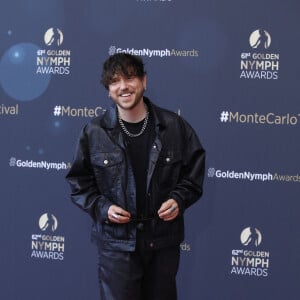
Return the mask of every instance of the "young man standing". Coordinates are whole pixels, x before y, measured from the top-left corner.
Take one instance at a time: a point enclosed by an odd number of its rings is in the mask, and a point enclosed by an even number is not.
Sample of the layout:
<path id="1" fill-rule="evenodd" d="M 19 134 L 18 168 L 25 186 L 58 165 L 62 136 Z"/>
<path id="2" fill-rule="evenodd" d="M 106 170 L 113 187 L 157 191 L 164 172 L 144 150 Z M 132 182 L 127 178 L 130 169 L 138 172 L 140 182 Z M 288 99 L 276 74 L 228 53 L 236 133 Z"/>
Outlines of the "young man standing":
<path id="1" fill-rule="evenodd" d="M 202 196 L 202 188 L 204 173 L 205 152 L 194 131 L 186 121 L 176 114 L 155 105 L 144 95 L 147 81 L 143 61 L 138 57 L 123 53 L 110 56 L 103 65 L 102 82 L 114 104 L 112 108 L 90 122 L 84 127 L 78 141 L 74 162 L 67 176 L 72 190 L 71 198 L 76 205 L 91 215 L 94 221 L 94 233 L 99 251 L 99 279 L 101 300 L 177 300 L 176 279 L 180 254 L 180 245 L 184 237 L 183 215 L 185 210 Z"/>

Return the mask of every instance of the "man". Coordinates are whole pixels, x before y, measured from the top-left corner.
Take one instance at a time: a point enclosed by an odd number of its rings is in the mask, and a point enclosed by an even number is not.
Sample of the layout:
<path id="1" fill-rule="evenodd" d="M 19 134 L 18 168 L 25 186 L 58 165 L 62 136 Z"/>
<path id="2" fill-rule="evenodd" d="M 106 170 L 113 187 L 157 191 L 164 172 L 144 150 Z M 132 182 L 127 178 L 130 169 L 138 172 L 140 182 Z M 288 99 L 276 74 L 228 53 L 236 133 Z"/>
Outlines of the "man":
<path id="1" fill-rule="evenodd" d="M 113 107 L 101 116 L 94 119 L 83 128 L 77 146 L 75 158 L 67 177 L 72 189 L 72 201 L 82 209 L 91 215 L 94 221 L 94 233 L 99 249 L 99 279 L 101 300 L 177 300 L 176 285 L 176 275 L 179 263 L 180 244 L 184 237 L 183 215 L 185 210 L 201 196 L 204 171 L 205 152 L 192 128 L 177 114 L 158 107 L 144 96 L 147 81 L 142 60 L 138 57 L 127 54 L 115 54 L 107 59 L 103 66 L 102 82 L 114 103 Z"/>

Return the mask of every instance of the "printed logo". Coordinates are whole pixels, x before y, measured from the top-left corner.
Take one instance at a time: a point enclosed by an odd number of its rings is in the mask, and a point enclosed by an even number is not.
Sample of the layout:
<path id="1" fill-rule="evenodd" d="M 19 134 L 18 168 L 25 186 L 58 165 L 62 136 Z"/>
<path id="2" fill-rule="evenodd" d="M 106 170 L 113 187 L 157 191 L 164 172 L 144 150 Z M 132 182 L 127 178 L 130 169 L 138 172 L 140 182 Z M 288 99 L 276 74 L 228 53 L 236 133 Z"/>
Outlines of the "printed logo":
<path id="1" fill-rule="evenodd" d="M 260 79 L 269 80 L 273 79 L 275 80 L 279 78 L 279 54 L 266 52 L 270 48 L 271 44 L 271 37 L 268 31 L 261 29 L 257 29 L 250 34 L 249 41 L 250 46 L 254 52 L 246 50 L 242 52 L 240 56 L 241 60 L 240 65 L 240 71 L 241 69 L 240 78 L 243 79 L 255 79 L 262 80 Z"/>
<path id="2" fill-rule="evenodd" d="M 279 172 L 271 173 L 270 171 L 262 173 L 261 172 L 245 171 L 225 170 L 217 169 L 213 167 L 209 167 L 207 172 L 208 178 L 213 178 L 229 180 L 246 180 L 252 182 L 260 181 L 265 182 L 269 182 L 296 183 L 300 183 L 300 175 L 298 174 L 292 174 L 294 175 L 286 174 L 280 174 Z"/>
<path id="3" fill-rule="evenodd" d="M 249 40 L 250 46 L 255 49 L 267 49 L 270 47 L 271 43 L 271 37 L 269 33 L 265 30 L 261 29 L 258 29 L 251 33 Z"/>
<path id="4" fill-rule="evenodd" d="M 232 170 L 230 171 L 228 170 L 224 171 L 213 168 L 209 168 L 208 171 L 208 177 L 213 178 L 211 177 L 230 179 L 236 179 L 254 181 L 273 181 L 273 176 L 270 172 L 266 173 L 255 173 L 248 171 L 237 172 Z"/>
<path id="5" fill-rule="evenodd" d="M 77 118 L 75 117 L 84 118 L 92 118 L 100 116 L 104 114 L 106 110 L 106 109 L 100 106 L 93 108 L 84 107 L 82 108 L 59 105 L 55 105 L 53 109 L 53 116 L 58 117 L 70 117 Z M 175 112 L 179 115 L 181 114 L 181 110 L 179 109 Z"/>
<path id="6" fill-rule="evenodd" d="M 15 167 L 17 163 L 16 164 L 17 160 L 15 157 L 11 157 L 9 161 L 9 166 L 11 167 Z"/>
<path id="7" fill-rule="evenodd" d="M 50 214 L 46 213 L 42 215 L 39 220 L 39 226 L 42 231 L 50 230 L 50 231 L 54 232 L 57 230 L 58 224 L 57 218 L 52 214 Z"/>
<path id="8" fill-rule="evenodd" d="M 237 111 L 235 112 L 225 110 L 220 113 L 219 118 L 220 122 L 224 124 L 224 123 L 251 124 L 261 125 L 274 126 L 294 126 L 299 124 L 300 118 L 300 113 L 297 114 L 293 113 L 289 113 L 282 115 L 271 112 L 260 114 L 256 112 L 254 113 L 242 113 Z"/>
<path id="9" fill-rule="evenodd" d="M 66 117 L 64 116 L 71 117 L 86 117 L 93 118 L 102 115 L 106 110 L 103 108 L 99 106 L 94 108 L 86 108 L 88 107 L 80 108 L 73 108 L 69 106 L 56 105 L 53 110 L 53 115 L 56 117 Z"/>
<path id="10" fill-rule="evenodd" d="M 9 166 L 12 167 L 25 168 L 44 169 L 49 171 L 50 170 L 55 170 L 57 171 L 70 169 L 72 163 L 68 162 L 58 162 L 38 161 L 17 159 L 16 157 L 11 157 L 9 160 Z"/>
<path id="11" fill-rule="evenodd" d="M 58 230 L 58 221 L 54 214 L 49 213 L 45 213 L 39 217 L 38 226 L 41 232 L 37 233 L 31 235 L 31 258 L 39 259 L 54 260 L 60 260 L 60 261 L 64 260 L 65 242 L 65 237 L 58 235 L 51 235 Z"/>
<path id="12" fill-rule="evenodd" d="M 110 46 L 108 51 L 109 55 L 113 55 L 117 53 L 126 53 L 138 56 L 157 57 L 163 58 L 164 57 L 191 57 L 195 58 L 199 56 L 199 51 L 195 49 L 182 49 L 184 50 L 178 49 L 153 49 L 145 48 L 141 49 L 129 48 L 122 48 L 114 46 Z"/>
<path id="13" fill-rule="evenodd" d="M 49 28 L 46 32 L 44 36 L 44 41 L 47 46 L 55 45 L 60 47 L 63 41 L 63 35 L 62 31 L 58 28 Z"/>
<path id="14" fill-rule="evenodd" d="M 252 245 L 256 246 L 256 247 L 260 245 L 262 240 L 262 236 L 260 232 L 257 228 L 253 228 L 249 227 L 243 230 L 240 237 L 241 243 L 245 246 Z"/>
<path id="15" fill-rule="evenodd" d="M 231 275 L 244 276 L 266 277 L 269 275 L 270 259 L 270 251 L 264 251 L 257 249 L 261 245 L 262 239 L 261 231 L 254 227 L 248 227 L 243 229 L 240 235 L 240 241 L 244 248 L 245 249 L 233 249 L 231 252 Z"/>
<path id="16" fill-rule="evenodd" d="M 36 73 L 41 75 L 45 74 L 62 75 L 70 75 L 71 59 L 71 50 L 67 49 L 55 49 L 62 45 L 64 38 L 62 31 L 58 28 L 49 28 L 44 35 L 44 42 L 47 47 L 51 47 L 51 49 L 41 49 L 37 50 L 37 68 Z"/>

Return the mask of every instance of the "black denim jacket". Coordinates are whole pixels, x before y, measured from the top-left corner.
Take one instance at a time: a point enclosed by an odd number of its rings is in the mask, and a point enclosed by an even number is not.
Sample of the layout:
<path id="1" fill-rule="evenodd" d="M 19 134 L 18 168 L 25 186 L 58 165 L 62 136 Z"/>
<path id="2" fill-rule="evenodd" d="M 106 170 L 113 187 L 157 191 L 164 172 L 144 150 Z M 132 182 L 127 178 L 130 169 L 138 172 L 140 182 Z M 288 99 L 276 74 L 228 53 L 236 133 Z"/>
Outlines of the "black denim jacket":
<path id="1" fill-rule="evenodd" d="M 71 198 L 74 203 L 89 214 L 94 219 L 94 234 L 100 246 L 107 249 L 114 249 L 124 251 L 134 251 L 136 240 L 136 223 L 132 222 L 125 224 L 117 224 L 109 222 L 107 213 L 110 206 L 114 204 L 119 206 L 130 212 L 133 217 L 136 213 L 135 188 L 135 182 L 131 166 L 127 157 L 122 133 L 117 121 L 116 109 L 114 105 L 110 110 L 106 111 L 103 116 L 95 118 L 84 127 L 79 137 L 72 166 L 66 177 L 71 187 Z M 184 229 L 183 216 L 184 210 L 201 197 L 205 166 L 205 151 L 191 126 L 178 115 L 154 105 L 148 99 L 143 97 L 154 118 L 156 136 L 150 152 L 147 180 L 147 195 L 150 206 L 150 215 L 155 216 L 162 203 L 171 198 L 175 199 L 179 205 L 180 213 L 178 217 L 171 221 L 163 221 L 157 217 L 152 220 L 153 235 L 149 243 L 153 249 L 180 244 L 184 237 Z"/>

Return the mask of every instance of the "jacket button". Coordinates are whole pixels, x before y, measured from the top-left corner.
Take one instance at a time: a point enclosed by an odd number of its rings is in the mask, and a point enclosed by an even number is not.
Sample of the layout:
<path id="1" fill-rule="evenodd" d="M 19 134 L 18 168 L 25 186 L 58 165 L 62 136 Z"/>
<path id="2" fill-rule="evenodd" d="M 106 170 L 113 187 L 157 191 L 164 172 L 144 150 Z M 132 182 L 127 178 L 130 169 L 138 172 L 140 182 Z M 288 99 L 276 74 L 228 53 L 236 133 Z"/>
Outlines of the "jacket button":
<path id="1" fill-rule="evenodd" d="M 168 156 L 166 159 L 166 162 L 170 162 L 170 158 Z"/>
<path id="2" fill-rule="evenodd" d="M 141 222 L 139 222 L 136 227 L 139 231 L 143 231 L 144 229 L 144 224 Z"/>
<path id="3" fill-rule="evenodd" d="M 104 160 L 104 164 L 107 165 L 108 164 L 108 160 Z"/>

